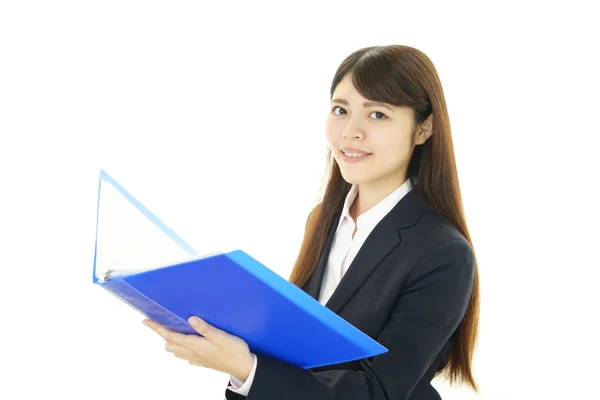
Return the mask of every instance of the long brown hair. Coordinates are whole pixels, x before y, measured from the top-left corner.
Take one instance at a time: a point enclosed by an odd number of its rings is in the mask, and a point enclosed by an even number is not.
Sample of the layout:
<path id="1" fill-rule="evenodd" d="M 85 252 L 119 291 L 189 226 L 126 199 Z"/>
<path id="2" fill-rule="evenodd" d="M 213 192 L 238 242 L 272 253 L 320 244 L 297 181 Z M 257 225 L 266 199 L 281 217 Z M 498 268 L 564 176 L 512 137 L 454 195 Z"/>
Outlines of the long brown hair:
<path id="1" fill-rule="evenodd" d="M 456 227 L 472 245 L 464 213 L 456 166 L 448 112 L 440 79 L 432 62 L 425 54 L 414 48 L 401 45 L 393 45 L 363 48 L 352 53 L 343 61 L 336 72 L 330 87 L 331 97 L 337 85 L 348 74 L 352 75 L 354 85 L 364 98 L 399 106 L 410 107 L 413 111 L 415 128 L 433 113 L 433 134 L 424 144 L 415 147 L 407 168 L 407 178 L 411 180 L 413 191 L 440 215 Z M 327 170 L 324 178 L 325 188 L 321 199 L 309 216 L 301 248 L 289 279 L 298 286 L 302 287 L 314 272 L 336 215 L 341 209 L 351 185 L 343 179 L 338 165 L 327 148 Z M 476 342 L 479 317 L 479 274 L 476 266 L 472 295 L 464 318 L 458 329 L 448 363 L 440 373 L 444 373 L 451 383 L 458 382 L 468 384 L 476 393 L 478 389 L 472 374 L 472 359 Z"/>

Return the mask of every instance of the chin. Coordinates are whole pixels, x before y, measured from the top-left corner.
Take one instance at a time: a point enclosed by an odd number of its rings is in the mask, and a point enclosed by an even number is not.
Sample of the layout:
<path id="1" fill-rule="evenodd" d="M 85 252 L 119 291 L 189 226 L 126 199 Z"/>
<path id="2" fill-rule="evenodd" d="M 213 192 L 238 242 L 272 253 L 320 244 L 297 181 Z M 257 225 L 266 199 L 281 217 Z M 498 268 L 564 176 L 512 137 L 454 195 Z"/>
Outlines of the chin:
<path id="1" fill-rule="evenodd" d="M 367 183 L 377 178 L 376 176 L 368 172 L 372 172 L 373 168 L 366 165 L 365 166 L 357 164 L 348 164 L 341 160 L 336 157 L 336 161 L 340 170 L 341 175 L 346 182 L 357 185 Z"/>
<path id="2" fill-rule="evenodd" d="M 340 169 L 342 177 L 343 177 L 345 181 L 351 184 L 358 185 L 366 183 L 373 180 L 373 177 L 367 176 L 365 174 L 355 173 L 350 173 L 342 168 L 343 169 Z"/>

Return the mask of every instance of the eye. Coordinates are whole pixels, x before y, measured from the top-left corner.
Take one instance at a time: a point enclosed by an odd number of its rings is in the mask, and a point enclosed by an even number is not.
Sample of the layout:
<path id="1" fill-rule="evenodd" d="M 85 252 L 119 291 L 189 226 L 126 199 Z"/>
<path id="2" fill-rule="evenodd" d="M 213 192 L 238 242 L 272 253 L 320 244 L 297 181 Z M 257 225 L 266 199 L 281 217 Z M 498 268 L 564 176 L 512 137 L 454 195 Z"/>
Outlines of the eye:
<path id="1" fill-rule="evenodd" d="M 384 114 L 378 111 L 375 112 L 370 115 L 377 115 L 377 118 L 375 119 L 379 119 L 379 120 L 387 118 L 388 117 Z"/>
<path id="2" fill-rule="evenodd" d="M 338 106 L 334 106 L 332 110 L 333 114 L 335 115 L 339 115 L 341 114 L 337 114 L 336 111 L 338 108 L 340 111 L 340 113 L 346 113 L 346 110 Z"/>

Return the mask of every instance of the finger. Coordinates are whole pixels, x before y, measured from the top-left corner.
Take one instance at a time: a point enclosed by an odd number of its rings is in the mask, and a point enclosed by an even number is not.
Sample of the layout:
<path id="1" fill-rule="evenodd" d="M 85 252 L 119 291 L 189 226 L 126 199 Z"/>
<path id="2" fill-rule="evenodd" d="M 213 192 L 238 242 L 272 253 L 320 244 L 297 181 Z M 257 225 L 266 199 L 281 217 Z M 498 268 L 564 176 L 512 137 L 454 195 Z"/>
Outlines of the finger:
<path id="1" fill-rule="evenodd" d="M 142 322 L 153 330 L 166 341 L 183 345 L 189 342 L 188 341 L 187 335 L 176 332 L 171 331 L 165 328 L 159 324 L 149 319 L 146 319 Z"/>
<path id="2" fill-rule="evenodd" d="M 187 359 L 193 358 L 198 356 L 199 355 L 195 352 L 188 348 L 175 343 L 170 342 L 166 342 L 165 345 L 165 350 L 168 352 L 175 354 L 176 356 L 180 356 Z"/>
<path id="3" fill-rule="evenodd" d="M 166 340 L 169 335 L 170 331 L 154 321 L 153 321 L 149 319 L 146 319 L 142 321 L 142 323 L 150 328 L 154 331 L 160 336 L 164 339 Z"/>
<path id="4" fill-rule="evenodd" d="M 203 363 L 196 359 L 191 359 L 187 362 L 191 365 L 202 367 L 206 367 L 205 366 Z"/>
<path id="5" fill-rule="evenodd" d="M 188 319 L 189 324 L 201 335 L 212 342 L 214 342 L 222 338 L 225 332 L 209 324 L 205 321 L 196 316 L 193 316 Z"/>
<path id="6" fill-rule="evenodd" d="M 196 361 L 192 358 L 177 354 L 174 354 L 175 357 L 182 360 L 186 361 L 190 364 L 196 363 Z"/>
<path id="7" fill-rule="evenodd" d="M 192 357 L 188 357 L 183 355 L 178 354 L 174 354 L 175 357 L 179 359 L 187 361 L 189 364 L 206 368 L 206 364 L 200 359 Z"/>

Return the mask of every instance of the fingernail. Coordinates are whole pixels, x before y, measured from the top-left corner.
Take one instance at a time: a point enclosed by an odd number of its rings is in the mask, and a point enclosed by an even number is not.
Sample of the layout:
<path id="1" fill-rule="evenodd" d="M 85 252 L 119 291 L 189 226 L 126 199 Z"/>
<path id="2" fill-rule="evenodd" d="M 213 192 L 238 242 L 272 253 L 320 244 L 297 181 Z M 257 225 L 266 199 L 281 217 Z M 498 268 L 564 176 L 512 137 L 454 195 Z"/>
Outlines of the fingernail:
<path id="1" fill-rule="evenodd" d="M 197 317 L 195 316 L 193 316 L 189 318 L 188 322 L 192 325 L 199 326 L 201 324 L 201 320 Z"/>

